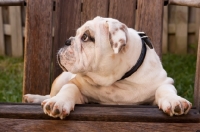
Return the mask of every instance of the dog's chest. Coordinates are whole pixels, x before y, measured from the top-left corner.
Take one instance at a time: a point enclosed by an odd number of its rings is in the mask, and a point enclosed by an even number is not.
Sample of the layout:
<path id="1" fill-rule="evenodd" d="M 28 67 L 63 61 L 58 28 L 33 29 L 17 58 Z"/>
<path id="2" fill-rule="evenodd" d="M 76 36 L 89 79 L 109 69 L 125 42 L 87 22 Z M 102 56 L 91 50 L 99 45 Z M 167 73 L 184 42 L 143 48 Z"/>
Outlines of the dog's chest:
<path id="1" fill-rule="evenodd" d="M 118 87 L 120 86 L 114 84 L 114 85 L 104 87 L 102 86 L 97 87 L 93 86 L 88 86 L 84 88 L 81 89 L 81 93 L 88 99 L 88 102 L 90 102 L 104 104 L 124 104 L 122 105 L 137 104 L 149 103 L 153 102 L 155 95 L 155 91 L 153 90 L 148 89 L 144 90 L 144 89 L 138 87 L 137 89 L 136 87 L 129 85 L 121 85 L 121 87 Z"/>

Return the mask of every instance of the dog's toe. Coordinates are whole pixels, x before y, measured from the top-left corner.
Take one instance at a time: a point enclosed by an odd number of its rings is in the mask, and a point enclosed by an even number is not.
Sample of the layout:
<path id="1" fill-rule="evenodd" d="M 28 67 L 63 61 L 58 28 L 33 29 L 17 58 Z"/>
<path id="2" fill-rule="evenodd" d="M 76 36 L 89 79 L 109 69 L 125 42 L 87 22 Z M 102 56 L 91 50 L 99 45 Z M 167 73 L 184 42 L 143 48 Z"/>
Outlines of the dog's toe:
<path id="1" fill-rule="evenodd" d="M 55 117 L 53 118 L 60 117 L 62 119 L 63 119 L 67 116 L 68 116 L 70 112 L 74 107 L 75 106 L 71 103 L 69 102 L 71 101 L 65 101 L 58 99 L 60 98 L 52 97 L 53 98 L 49 99 L 46 100 L 41 103 L 44 113 L 49 115 L 50 116 Z"/>
<path id="2" fill-rule="evenodd" d="M 171 116 L 176 115 L 178 115 L 187 114 L 190 109 L 191 109 L 192 105 L 190 102 L 183 98 L 179 96 L 168 96 L 164 98 L 160 101 L 159 105 L 159 109 L 160 108 L 166 113 Z"/>

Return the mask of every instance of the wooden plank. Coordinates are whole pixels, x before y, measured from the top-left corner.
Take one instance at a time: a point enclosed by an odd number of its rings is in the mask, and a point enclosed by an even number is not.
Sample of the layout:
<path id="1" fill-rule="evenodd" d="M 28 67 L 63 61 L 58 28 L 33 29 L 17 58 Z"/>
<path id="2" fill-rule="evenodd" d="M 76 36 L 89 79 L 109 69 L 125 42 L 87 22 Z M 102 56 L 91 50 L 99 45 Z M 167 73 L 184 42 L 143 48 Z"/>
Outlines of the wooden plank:
<path id="1" fill-rule="evenodd" d="M 10 24 L 3 24 L 3 28 L 4 32 L 3 30 L 4 34 L 4 35 L 8 35 L 9 37 L 11 34 L 11 28 Z M 25 27 L 22 27 L 22 36 L 25 37 Z"/>
<path id="2" fill-rule="evenodd" d="M 87 21 L 92 19 L 97 16 L 106 17 L 108 16 L 108 0 L 83 0 L 82 14 L 81 19 L 81 25 L 85 23 Z"/>
<path id="3" fill-rule="evenodd" d="M 56 0 L 55 24 L 53 50 L 53 79 L 52 77 L 53 81 L 62 71 L 57 62 L 57 60 L 56 56 L 59 49 L 64 46 L 65 41 L 70 37 L 75 35 L 76 29 L 80 26 L 81 22 L 81 1 L 79 0 Z"/>
<path id="4" fill-rule="evenodd" d="M 68 131 L 72 132 L 76 131 L 78 132 L 83 131 L 83 132 L 87 131 L 98 132 L 111 132 L 115 131 L 120 132 L 128 132 L 132 131 L 134 132 L 143 131 L 147 131 L 158 132 L 156 131 L 163 132 L 198 132 L 200 129 L 200 123 L 155 123 L 129 122 L 102 122 L 96 121 L 98 122 L 86 121 L 77 121 L 47 120 L 32 120 L 12 119 L 8 119 L 0 118 L 0 127 L 1 131 Z"/>
<path id="5" fill-rule="evenodd" d="M 200 27 L 196 25 L 195 23 L 190 23 L 188 24 L 188 32 L 189 34 L 194 34 L 195 33 L 196 34 L 197 31 L 196 31 L 197 29 L 196 28 Z M 175 34 L 176 31 L 176 24 L 168 24 L 168 34 Z M 197 42 L 198 42 L 198 37 L 197 37 Z M 199 30 L 199 29 L 198 29 Z M 197 36 L 198 36 L 198 35 Z"/>
<path id="6" fill-rule="evenodd" d="M 44 94 L 49 94 L 50 90 L 50 76 L 52 49 L 52 10 L 53 4 L 52 0 L 45 0 L 39 1 L 31 0 L 27 0 L 26 15 L 26 36 L 25 45 L 24 66 L 23 95 L 28 93 L 46 95 Z"/>
<path id="7" fill-rule="evenodd" d="M 10 20 L 11 34 L 11 46 L 12 56 L 17 57 L 21 57 L 23 54 L 23 46 L 22 31 L 22 27 L 21 14 L 21 10 L 19 6 L 14 6 L 16 7 L 9 7 L 9 16 Z"/>
<path id="8" fill-rule="evenodd" d="M 196 21 L 195 25 L 196 23 L 195 27 L 196 31 L 195 29 L 196 42 L 198 42 L 199 36 L 200 20 L 200 9 L 198 8 L 195 9 L 196 13 L 195 12 L 196 16 L 195 14 Z"/>
<path id="9" fill-rule="evenodd" d="M 200 8 L 200 1 L 198 0 L 168 0 L 169 2 L 169 4 L 174 5 L 187 6 L 196 7 Z"/>
<path id="10" fill-rule="evenodd" d="M 187 52 L 187 44 L 188 36 L 187 38 L 188 34 L 188 7 L 186 7 L 176 6 L 176 15 L 175 19 L 176 29 L 176 35 L 175 33 L 176 39 L 176 53 L 179 54 L 186 54 Z"/>
<path id="11" fill-rule="evenodd" d="M 0 6 L 24 6 L 25 2 L 25 0 L 0 0 Z"/>
<path id="12" fill-rule="evenodd" d="M 122 22 L 126 24 L 128 27 L 133 28 L 134 28 L 135 24 L 135 18 L 136 4 L 136 0 L 112 0 L 110 1 L 109 12 L 109 17 L 111 17 L 117 19 Z"/>
<path id="13" fill-rule="evenodd" d="M 133 105 L 109 105 L 88 104 L 84 105 L 76 105 L 74 111 L 70 113 L 70 115 L 64 120 L 81 121 L 99 121 L 120 122 L 157 122 L 174 123 L 200 123 L 200 116 L 197 110 L 195 109 L 191 109 L 190 112 L 186 115 L 179 116 L 175 116 L 171 117 L 165 114 L 160 110 L 156 107 L 151 106 L 147 106 L 141 105 L 143 106 Z M 39 120 L 46 119 L 55 119 L 44 114 L 40 104 L 0 104 L 0 118 L 25 119 L 41 119 Z M 58 117 L 57 120 L 61 120 Z"/>
<path id="14" fill-rule="evenodd" d="M 2 8 L 0 6 L 0 55 L 5 55 L 5 46 L 4 37 L 4 33 L 3 20 L 2 12 Z"/>
<path id="15" fill-rule="evenodd" d="M 164 8 L 163 23 L 163 29 L 162 44 L 162 53 L 166 54 L 168 51 L 168 6 L 165 6 Z"/>
<path id="16" fill-rule="evenodd" d="M 194 103 L 197 108 L 199 111 L 200 113 L 200 33 L 199 35 L 198 50 L 197 55 L 196 70 L 195 84 L 194 93 Z M 199 29 L 200 31 L 200 28 Z"/>
<path id="17" fill-rule="evenodd" d="M 162 48 L 162 34 L 163 14 L 163 1 L 161 0 L 152 0 L 154 1 L 146 0 L 138 0 L 137 9 L 138 10 L 137 12 L 136 25 L 136 29 L 140 31 L 144 31 L 150 38 L 157 53 L 161 58 Z"/>

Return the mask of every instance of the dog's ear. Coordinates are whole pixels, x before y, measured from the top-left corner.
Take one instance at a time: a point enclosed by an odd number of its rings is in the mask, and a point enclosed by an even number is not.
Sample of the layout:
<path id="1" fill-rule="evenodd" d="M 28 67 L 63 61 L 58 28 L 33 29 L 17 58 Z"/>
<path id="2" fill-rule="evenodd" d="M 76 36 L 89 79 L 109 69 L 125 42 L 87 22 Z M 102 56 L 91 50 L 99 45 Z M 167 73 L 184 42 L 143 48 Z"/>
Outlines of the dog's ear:
<path id="1" fill-rule="evenodd" d="M 114 22 L 112 23 L 108 23 L 109 29 L 109 38 L 111 46 L 115 54 L 119 53 L 124 46 L 126 46 L 127 40 L 127 29 L 126 25 L 118 22 Z"/>

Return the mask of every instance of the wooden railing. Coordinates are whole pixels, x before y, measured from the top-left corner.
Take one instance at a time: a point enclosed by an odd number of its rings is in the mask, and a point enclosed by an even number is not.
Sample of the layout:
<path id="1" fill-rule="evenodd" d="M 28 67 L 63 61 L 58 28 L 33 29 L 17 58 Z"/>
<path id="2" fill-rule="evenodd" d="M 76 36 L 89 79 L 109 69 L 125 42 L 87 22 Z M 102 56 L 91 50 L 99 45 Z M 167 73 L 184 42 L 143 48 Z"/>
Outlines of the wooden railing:
<path id="1" fill-rule="evenodd" d="M 163 53 L 168 53 L 166 52 L 181 54 L 192 53 L 196 53 L 197 51 L 198 36 L 200 23 L 200 9 L 198 8 L 190 7 L 186 7 L 170 5 L 165 7 L 164 7 L 163 30 L 163 40 L 162 45 L 163 43 L 162 49 Z M 25 19 L 24 21 L 25 15 L 25 10 L 23 7 L 15 6 L 11 6 L 9 7 L 0 7 L 0 55 L 8 55 L 17 57 L 19 56 L 23 56 L 23 51 L 25 28 L 23 23 L 25 23 Z M 12 5 L 25 5 L 26 4 L 24 0 L 13 0 Z M 0 0 L 1 4 L 6 6 L 7 5 L 11 5 L 10 1 L 2 0 L 4 1 Z M 169 0 L 170 4 L 176 4 L 178 3 L 173 1 L 175 0 Z M 191 2 L 191 6 L 195 4 Z M 83 18 L 86 19 L 92 19 L 90 18 Z"/>

